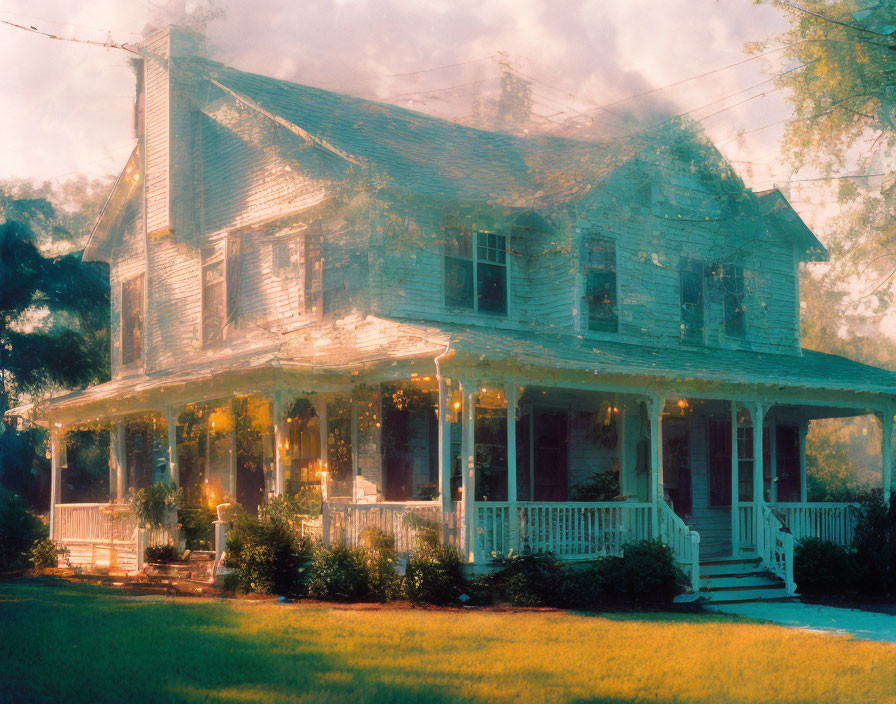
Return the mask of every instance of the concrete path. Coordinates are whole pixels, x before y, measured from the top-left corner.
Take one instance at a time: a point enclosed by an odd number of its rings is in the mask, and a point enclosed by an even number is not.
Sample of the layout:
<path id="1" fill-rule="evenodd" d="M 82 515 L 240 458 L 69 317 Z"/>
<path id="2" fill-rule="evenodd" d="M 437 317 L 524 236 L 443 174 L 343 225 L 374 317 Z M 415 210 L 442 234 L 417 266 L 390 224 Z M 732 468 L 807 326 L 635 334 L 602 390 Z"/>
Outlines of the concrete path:
<path id="1" fill-rule="evenodd" d="M 783 602 L 750 602 L 730 604 L 710 604 L 706 606 L 708 610 L 766 620 L 790 627 L 850 635 L 856 638 L 886 642 L 896 643 L 896 615 L 821 605 Z"/>

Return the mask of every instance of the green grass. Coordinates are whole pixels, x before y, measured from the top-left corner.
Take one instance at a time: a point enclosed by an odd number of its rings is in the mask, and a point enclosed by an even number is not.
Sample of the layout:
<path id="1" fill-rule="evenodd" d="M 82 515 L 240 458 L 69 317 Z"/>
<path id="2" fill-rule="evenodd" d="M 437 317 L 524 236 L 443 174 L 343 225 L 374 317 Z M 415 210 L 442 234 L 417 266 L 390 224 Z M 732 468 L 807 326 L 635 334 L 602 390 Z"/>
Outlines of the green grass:
<path id="1" fill-rule="evenodd" d="M 95 702 L 437 702 L 497 701 L 628 702 L 896 702 L 896 646 L 806 632 L 719 615 L 619 614 L 608 616 L 543 612 L 446 611 L 392 608 L 330 608 L 323 605 L 130 597 L 108 589 L 46 579 L 0 582 L 0 701 Z"/>

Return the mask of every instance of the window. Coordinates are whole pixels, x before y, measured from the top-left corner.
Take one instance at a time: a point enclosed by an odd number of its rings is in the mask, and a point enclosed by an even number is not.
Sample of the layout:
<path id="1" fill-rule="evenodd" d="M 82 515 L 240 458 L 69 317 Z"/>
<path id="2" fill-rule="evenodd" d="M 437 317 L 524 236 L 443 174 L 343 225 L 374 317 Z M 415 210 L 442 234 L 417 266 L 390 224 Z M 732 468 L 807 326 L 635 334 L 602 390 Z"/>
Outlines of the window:
<path id="1" fill-rule="evenodd" d="M 143 331 L 144 273 L 125 281 L 122 285 L 121 302 L 121 365 L 127 365 L 139 361 L 142 357 Z"/>
<path id="2" fill-rule="evenodd" d="M 240 261 L 241 243 L 239 239 L 234 237 L 226 240 L 223 254 L 214 255 L 202 264 L 202 345 L 220 344 L 223 340 L 225 327 L 236 323 L 238 315 L 240 292 Z"/>
<path id="3" fill-rule="evenodd" d="M 595 237 L 587 240 L 583 260 L 583 267 L 585 283 L 585 291 L 583 306 L 587 311 L 587 329 L 593 331 L 618 332 L 617 278 L 615 240 Z"/>
<path id="4" fill-rule="evenodd" d="M 680 261 L 680 295 L 681 317 L 681 341 L 702 343 L 704 339 L 704 262 L 686 257 L 682 257 Z"/>
<path id="5" fill-rule="evenodd" d="M 318 222 L 304 237 L 303 243 L 304 247 L 304 301 L 305 313 L 321 319 L 323 312 L 323 278 L 322 233 Z"/>
<path id="6" fill-rule="evenodd" d="M 723 292 L 724 326 L 725 335 L 729 337 L 742 338 L 745 334 L 744 278 L 743 269 L 740 265 L 732 264 L 721 264 L 720 269 L 720 278 Z"/>
<path id="7" fill-rule="evenodd" d="M 296 236 L 288 237 L 279 237 L 272 242 L 272 275 L 276 278 L 282 278 L 297 270 L 297 265 L 300 260 L 298 248 L 298 242 Z"/>
<path id="8" fill-rule="evenodd" d="M 507 311 L 507 260 L 506 237 L 492 232 L 476 231 L 475 258 L 473 250 L 473 234 L 468 228 L 449 232 L 445 246 L 444 268 L 445 284 L 445 305 L 452 308 L 463 308 L 504 315 Z"/>

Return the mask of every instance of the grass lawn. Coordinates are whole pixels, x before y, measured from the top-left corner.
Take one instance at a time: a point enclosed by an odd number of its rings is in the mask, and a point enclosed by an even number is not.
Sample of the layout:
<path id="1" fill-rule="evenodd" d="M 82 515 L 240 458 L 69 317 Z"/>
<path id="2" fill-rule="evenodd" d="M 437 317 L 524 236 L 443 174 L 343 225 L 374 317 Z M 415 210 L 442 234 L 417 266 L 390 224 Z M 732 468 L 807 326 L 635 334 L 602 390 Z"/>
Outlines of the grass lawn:
<path id="1" fill-rule="evenodd" d="M 325 605 L 132 597 L 103 588 L 44 579 L 0 582 L 0 701 L 167 702 L 384 702 L 551 701 L 574 702 L 896 702 L 896 646 L 795 630 L 720 615 L 648 614 L 597 615 L 537 612 L 448 611 L 394 608 L 330 608 Z"/>

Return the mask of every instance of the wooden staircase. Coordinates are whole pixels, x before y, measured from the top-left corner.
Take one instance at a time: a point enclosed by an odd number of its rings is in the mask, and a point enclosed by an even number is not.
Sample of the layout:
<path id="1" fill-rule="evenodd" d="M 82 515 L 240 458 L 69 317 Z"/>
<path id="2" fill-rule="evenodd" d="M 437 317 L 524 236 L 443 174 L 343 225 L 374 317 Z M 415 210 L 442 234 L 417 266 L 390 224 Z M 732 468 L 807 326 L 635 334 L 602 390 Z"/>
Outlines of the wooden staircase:
<path id="1" fill-rule="evenodd" d="M 711 603 L 725 603 L 773 600 L 791 600 L 794 595 L 788 595 L 783 581 L 763 568 L 759 558 L 746 557 L 744 558 L 712 558 L 700 561 L 700 595 Z"/>

